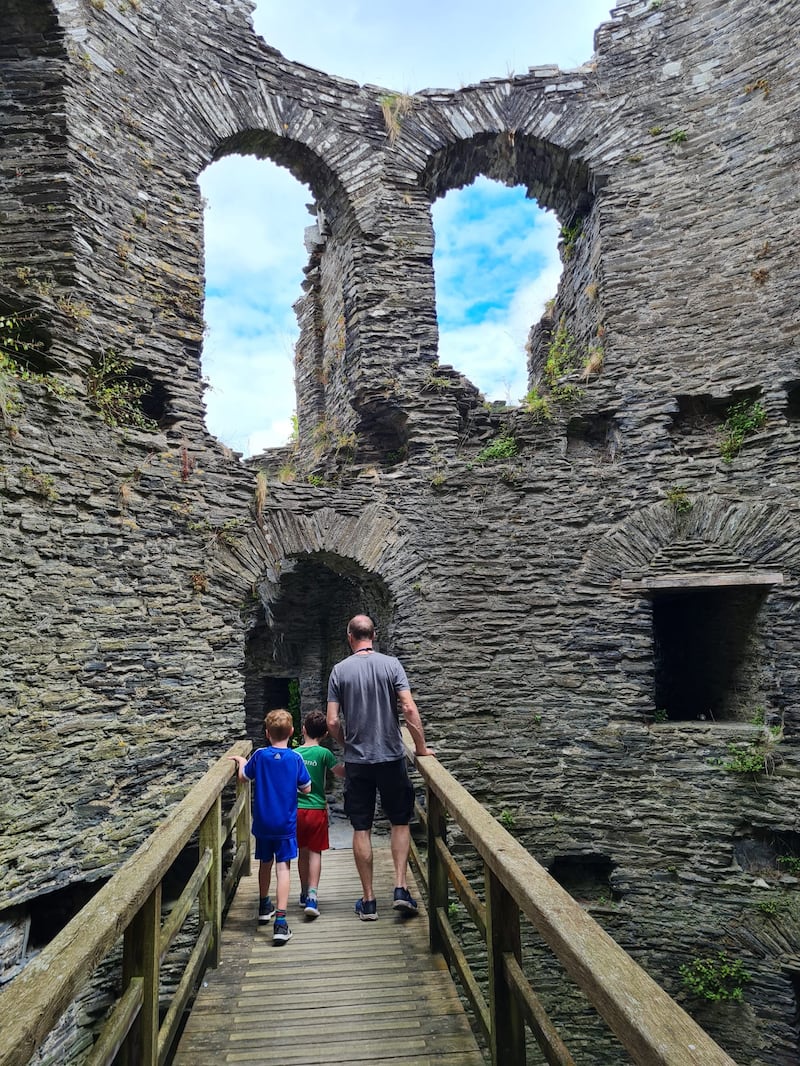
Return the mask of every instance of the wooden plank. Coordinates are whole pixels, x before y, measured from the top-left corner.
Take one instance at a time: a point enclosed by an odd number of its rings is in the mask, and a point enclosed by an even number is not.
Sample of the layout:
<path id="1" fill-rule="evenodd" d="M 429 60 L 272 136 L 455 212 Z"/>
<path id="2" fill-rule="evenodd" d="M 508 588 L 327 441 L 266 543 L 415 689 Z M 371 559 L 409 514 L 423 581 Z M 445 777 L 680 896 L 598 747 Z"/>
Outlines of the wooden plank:
<path id="1" fill-rule="evenodd" d="M 199 830 L 199 849 L 201 854 L 208 849 L 212 855 L 212 864 L 208 875 L 202 884 L 199 896 L 199 914 L 201 924 L 209 923 L 211 930 L 211 941 L 207 955 L 209 966 L 216 967 L 219 961 L 222 920 L 222 858 L 221 849 L 223 840 L 222 831 L 221 795 L 217 795 L 214 802 L 201 823 Z"/>
<path id="2" fill-rule="evenodd" d="M 465 954 L 445 914 L 441 911 L 439 925 L 449 962 L 458 975 L 462 987 L 473 1009 L 473 1015 L 484 1037 L 488 1042 L 490 1038 L 490 1016 L 489 1009 L 482 991 L 475 978 Z"/>
<path id="3" fill-rule="evenodd" d="M 486 1066 L 445 962 L 429 952 L 427 915 L 421 903 L 419 917 L 404 919 L 391 909 L 391 889 L 379 897 L 379 921 L 372 923 L 359 922 L 352 908 L 361 891 L 350 851 L 338 850 L 325 855 L 320 895 L 322 916 L 308 922 L 296 906 L 297 888 L 294 871 L 288 918 L 294 936 L 283 948 L 271 945 L 272 925 L 257 925 L 257 875 L 242 881 L 223 930 L 220 967 L 207 974 L 175 1053 L 173 1066 L 217 1066 L 221 1063 L 260 1063 L 264 1066 L 310 1066 L 324 1062 L 408 1066 Z M 393 878 L 389 848 L 375 847 L 375 884 L 392 886 Z"/>
<path id="4" fill-rule="evenodd" d="M 205 881 L 213 863 L 213 855 L 208 847 L 201 853 L 197 866 L 191 875 L 178 900 L 173 906 L 161 929 L 159 951 L 159 957 L 162 964 L 173 941 L 193 906 L 201 887 Z"/>
<path id="5" fill-rule="evenodd" d="M 369 1041 L 395 1039 L 402 1048 L 404 1034 L 413 1038 L 424 1038 L 431 1041 L 463 1036 L 471 1037 L 471 1031 L 467 1022 L 462 1016 L 463 1025 L 459 1027 L 450 1016 L 441 1016 L 434 1020 L 419 1017 L 410 1006 L 402 1007 L 395 1006 L 395 1017 L 386 1017 L 379 1022 L 371 1020 L 365 1035 Z M 364 1025 L 359 1011 L 357 1023 L 353 1017 L 336 1025 L 326 1024 L 324 1030 L 307 1032 L 304 1026 L 299 1030 L 303 1035 L 303 1044 L 307 1049 L 312 1046 L 329 1051 L 338 1043 L 351 1044 L 365 1038 L 358 1030 Z M 261 1025 L 233 1031 L 229 1035 L 231 1047 L 238 1050 L 247 1045 L 259 1046 L 271 1040 L 290 1043 L 298 1037 L 298 1027 L 281 1024 L 273 1027 L 262 1016 Z"/>
<path id="6" fill-rule="evenodd" d="M 142 977 L 134 977 L 106 1020 L 100 1034 L 83 1066 L 106 1066 L 114 1060 L 142 1006 L 144 981 Z"/>
<path id="7" fill-rule="evenodd" d="M 322 1062 L 359 1063 L 394 1063 L 398 1057 L 410 1058 L 413 1063 L 438 1061 L 440 1052 L 470 1051 L 475 1049 L 474 1040 L 448 1037 L 441 1047 L 433 1040 L 422 1037 L 407 1037 L 396 1040 L 384 1036 L 375 1040 L 366 1039 L 333 1041 L 326 1045 L 323 1053 L 319 1046 L 309 1048 L 304 1046 L 305 1034 L 295 1033 L 295 1044 L 277 1044 L 261 1043 L 251 1050 L 232 1051 L 225 1055 L 225 1063 L 255 1062 L 268 1066 L 319 1066 L 322 1057 Z"/>
<path id="8" fill-rule="evenodd" d="M 525 1066 L 526 1056 L 524 1019 L 518 1000 L 513 994 L 507 982 L 503 961 L 505 955 L 509 954 L 516 960 L 521 959 L 521 945 L 519 911 L 515 902 L 491 868 L 485 865 L 485 877 L 487 926 L 488 974 L 490 1023 L 489 1041 L 493 1066 Z"/>
<path id="9" fill-rule="evenodd" d="M 517 959 L 508 953 L 503 960 L 507 978 L 519 999 L 528 1024 L 536 1039 L 549 1066 L 576 1066 L 575 1062 L 551 1021 L 538 996 L 533 992 Z"/>
<path id="10" fill-rule="evenodd" d="M 297 992 L 282 1002 L 270 997 L 269 1006 L 271 1014 L 280 1015 L 281 1022 L 293 1026 L 304 1023 L 305 1017 L 309 1012 L 307 1004 L 298 1003 Z M 465 1018 L 462 1002 L 453 989 L 452 993 L 443 992 L 440 997 L 427 997 L 424 1002 L 414 1001 L 417 1009 L 430 1008 L 437 1018 L 453 1014 Z M 249 1010 L 237 1005 L 234 1011 L 229 1011 L 230 1024 L 234 1027 L 258 1025 L 264 1021 L 264 1000 L 253 1003 Z M 198 1011 L 192 1013 L 192 1029 L 197 1032 L 210 1032 L 218 1030 L 221 1001 L 216 1001 L 214 1012 Z M 395 1017 L 399 1008 L 397 1000 L 390 1002 L 385 1000 L 373 1003 L 362 1003 L 358 1005 L 359 1017 L 374 1017 L 377 1021 L 384 1015 Z M 324 1013 L 329 1027 L 334 1027 L 341 1023 L 352 1027 L 353 1005 L 348 1004 L 338 1007 L 324 1006 Z"/>
<path id="11" fill-rule="evenodd" d="M 400 1054 L 387 1057 L 385 1045 L 350 1048 L 346 1046 L 342 1053 L 347 1057 L 338 1061 L 349 1066 L 382 1062 L 389 1063 L 393 1066 L 485 1066 L 485 1060 L 479 1052 L 458 1048 L 441 1050 L 437 1049 L 427 1049 L 422 1046 L 406 1049 Z M 320 1058 L 312 1056 L 308 1057 L 299 1052 L 283 1058 L 279 1052 L 274 1058 L 264 1058 L 261 1048 L 249 1053 L 232 1054 L 225 1057 L 224 1063 L 252 1063 L 267 1066 L 320 1066 Z M 197 1060 L 197 1066 L 211 1066 L 221 1060 L 209 1059 L 204 1062 Z"/>
<path id="12" fill-rule="evenodd" d="M 159 989 L 160 960 L 159 955 L 160 932 L 161 886 L 159 882 L 124 934 L 122 985 L 125 990 L 135 978 L 142 978 L 142 1001 L 141 1008 L 134 1017 L 129 1032 L 121 1050 L 120 1060 L 124 1066 L 156 1066 L 158 1059 Z"/>
<path id="13" fill-rule="evenodd" d="M 183 1012 L 203 969 L 213 937 L 213 930 L 210 922 L 206 922 L 202 927 L 198 938 L 171 1002 L 159 1032 L 158 1049 L 158 1066 L 163 1066 L 167 1059 L 182 1019 Z"/>
<path id="14" fill-rule="evenodd" d="M 628 591 L 673 590 L 690 590 L 698 588 L 730 587 L 741 586 L 763 586 L 784 585 L 784 578 L 782 572 L 761 571 L 732 571 L 730 572 L 686 572 L 651 576 L 637 580 L 620 580 L 620 589 Z"/>

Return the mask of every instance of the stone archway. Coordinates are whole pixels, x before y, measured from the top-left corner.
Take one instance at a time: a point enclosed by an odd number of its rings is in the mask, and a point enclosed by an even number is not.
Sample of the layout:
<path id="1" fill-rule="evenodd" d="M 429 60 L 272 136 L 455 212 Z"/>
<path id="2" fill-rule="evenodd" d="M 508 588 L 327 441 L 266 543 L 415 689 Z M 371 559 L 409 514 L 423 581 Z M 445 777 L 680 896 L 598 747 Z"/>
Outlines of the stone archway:
<path id="1" fill-rule="evenodd" d="M 781 504 L 766 502 L 749 503 L 735 502 L 711 495 L 699 495 L 692 498 L 690 509 L 681 513 L 667 500 L 638 509 L 622 522 L 610 529 L 584 556 L 578 575 L 580 585 L 609 588 L 622 580 L 641 578 L 650 572 L 678 569 L 687 544 L 695 545 L 695 555 L 705 558 L 705 569 L 745 569 L 749 567 L 775 568 L 794 567 L 800 563 L 800 544 L 793 530 L 791 517 Z"/>
<path id="2" fill-rule="evenodd" d="M 376 623 L 380 648 L 391 651 L 397 631 L 411 612 L 412 582 L 424 569 L 424 562 L 413 553 L 399 515 L 391 509 L 370 503 L 356 515 L 345 515 L 327 507 L 303 516 L 282 509 L 270 514 L 263 530 L 254 527 L 248 537 L 247 550 L 237 550 L 250 590 L 245 616 L 245 716 L 248 733 L 255 742 L 261 740 L 266 679 L 298 682 L 302 712 L 324 706 L 328 672 L 334 663 L 348 653 L 345 637 L 347 621 L 356 613 L 368 613 Z"/>
<path id="3" fill-rule="evenodd" d="M 450 190 L 470 183 L 480 174 L 508 185 L 524 185 L 528 196 L 537 200 L 542 207 L 552 209 L 565 225 L 590 214 L 594 199 L 592 172 L 586 163 L 573 153 L 535 133 L 521 133 L 508 130 L 499 132 L 479 132 L 469 137 L 448 144 L 430 156 L 419 178 L 432 200 Z"/>
<path id="4" fill-rule="evenodd" d="M 273 598 L 266 607 L 260 600 L 254 602 L 247 624 L 245 647 L 245 718 L 249 737 L 256 743 L 263 739 L 263 713 L 277 705 L 287 706 L 280 698 L 281 687 L 296 691 L 299 714 L 325 707 L 327 679 L 333 664 L 347 654 L 345 635 L 348 620 L 357 613 L 366 613 L 375 620 L 380 647 L 392 627 L 394 604 L 386 584 L 378 574 L 368 572 L 350 559 L 324 552 L 298 555 L 284 564 Z M 264 698 L 271 693 L 277 702 L 265 706 Z"/>
<path id="5" fill-rule="evenodd" d="M 795 570 L 800 560 L 800 548 L 785 507 L 773 502 L 735 502 L 710 495 L 686 496 L 681 509 L 668 499 L 640 509 L 605 534 L 585 555 L 576 580 L 581 593 L 608 604 L 619 614 L 616 629 L 636 636 L 619 655 L 622 672 L 640 692 L 642 710 L 665 722 L 751 722 L 760 716 L 770 721 L 783 714 L 787 684 L 785 650 L 795 640 L 788 615 L 787 572 Z M 591 653 L 614 645 L 614 627 L 584 632 L 579 640 Z"/>

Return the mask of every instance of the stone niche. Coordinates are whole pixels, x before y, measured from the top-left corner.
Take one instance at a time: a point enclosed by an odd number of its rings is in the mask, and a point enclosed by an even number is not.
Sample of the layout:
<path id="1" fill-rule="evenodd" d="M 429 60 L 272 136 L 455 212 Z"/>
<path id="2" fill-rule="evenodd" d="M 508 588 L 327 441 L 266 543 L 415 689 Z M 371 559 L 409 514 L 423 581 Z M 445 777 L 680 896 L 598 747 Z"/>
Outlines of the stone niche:
<path id="1" fill-rule="evenodd" d="M 382 646 L 402 656 L 438 756 L 496 814 L 508 809 L 525 847 L 584 895 L 600 921 L 742 1064 L 797 1062 L 798 879 L 791 875 L 797 825 L 798 638 L 798 255 L 799 57 L 794 0 L 622 2 L 596 33 L 592 60 L 572 72 L 548 67 L 455 90 L 420 91 L 387 125 L 386 92 L 293 64 L 253 32 L 247 0 L 6 0 L 0 18 L 0 315 L 16 321 L 14 366 L 0 369 L 0 718 L 0 904 L 6 973 L 19 966 L 30 926 L 48 897 L 65 913 L 111 874 L 233 739 L 259 735 L 264 710 L 296 681 L 303 710 L 320 704 L 331 664 L 345 653 L 344 625 L 355 609 L 375 614 Z M 272 159 L 310 186 L 314 201 L 296 359 L 299 443 L 243 463 L 205 430 L 202 375 L 203 233 L 198 177 L 212 161 L 232 152 Z M 529 384 L 546 404 L 490 405 L 457 368 L 438 365 L 431 202 L 481 173 L 521 187 L 559 216 L 564 270 L 552 307 L 528 335 Z M 678 967 L 722 949 L 752 973 L 741 1009 L 713 1009 L 688 1000 Z M 555 988 L 575 1055 L 617 1064 L 619 1049 Z M 732 754 L 770 747 L 759 775 L 731 771 Z M 748 431 L 731 441 L 733 410 L 750 405 Z M 496 439 L 513 438 L 503 458 L 490 458 Z"/>

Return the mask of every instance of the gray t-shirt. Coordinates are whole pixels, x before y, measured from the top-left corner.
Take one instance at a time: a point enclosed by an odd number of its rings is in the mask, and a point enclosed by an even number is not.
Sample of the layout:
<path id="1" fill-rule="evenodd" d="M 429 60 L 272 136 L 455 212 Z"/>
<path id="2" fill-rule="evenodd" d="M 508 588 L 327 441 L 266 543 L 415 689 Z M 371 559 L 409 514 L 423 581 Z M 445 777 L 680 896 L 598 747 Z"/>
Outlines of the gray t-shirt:
<path id="1" fill-rule="evenodd" d="M 356 653 L 334 666 L 329 678 L 328 701 L 338 703 L 343 718 L 345 762 L 375 764 L 404 758 L 405 750 L 402 743 L 397 707 L 397 693 L 410 689 L 404 669 L 397 658 L 372 651 Z"/>

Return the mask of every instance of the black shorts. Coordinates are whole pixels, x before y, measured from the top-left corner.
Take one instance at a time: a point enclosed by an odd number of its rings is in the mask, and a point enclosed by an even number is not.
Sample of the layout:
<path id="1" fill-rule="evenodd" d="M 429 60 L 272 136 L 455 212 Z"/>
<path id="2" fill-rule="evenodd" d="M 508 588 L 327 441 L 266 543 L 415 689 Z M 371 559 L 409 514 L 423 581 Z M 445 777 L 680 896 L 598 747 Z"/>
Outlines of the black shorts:
<path id="1" fill-rule="evenodd" d="M 406 825 L 410 823 L 414 808 L 414 790 L 409 778 L 405 757 L 394 761 L 374 764 L 347 763 L 344 791 L 344 810 L 354 830 L 369 830 L 372 826 L 375 812 L 376 794 L 379 793 L 383 810 L 392 825 Z"/>

